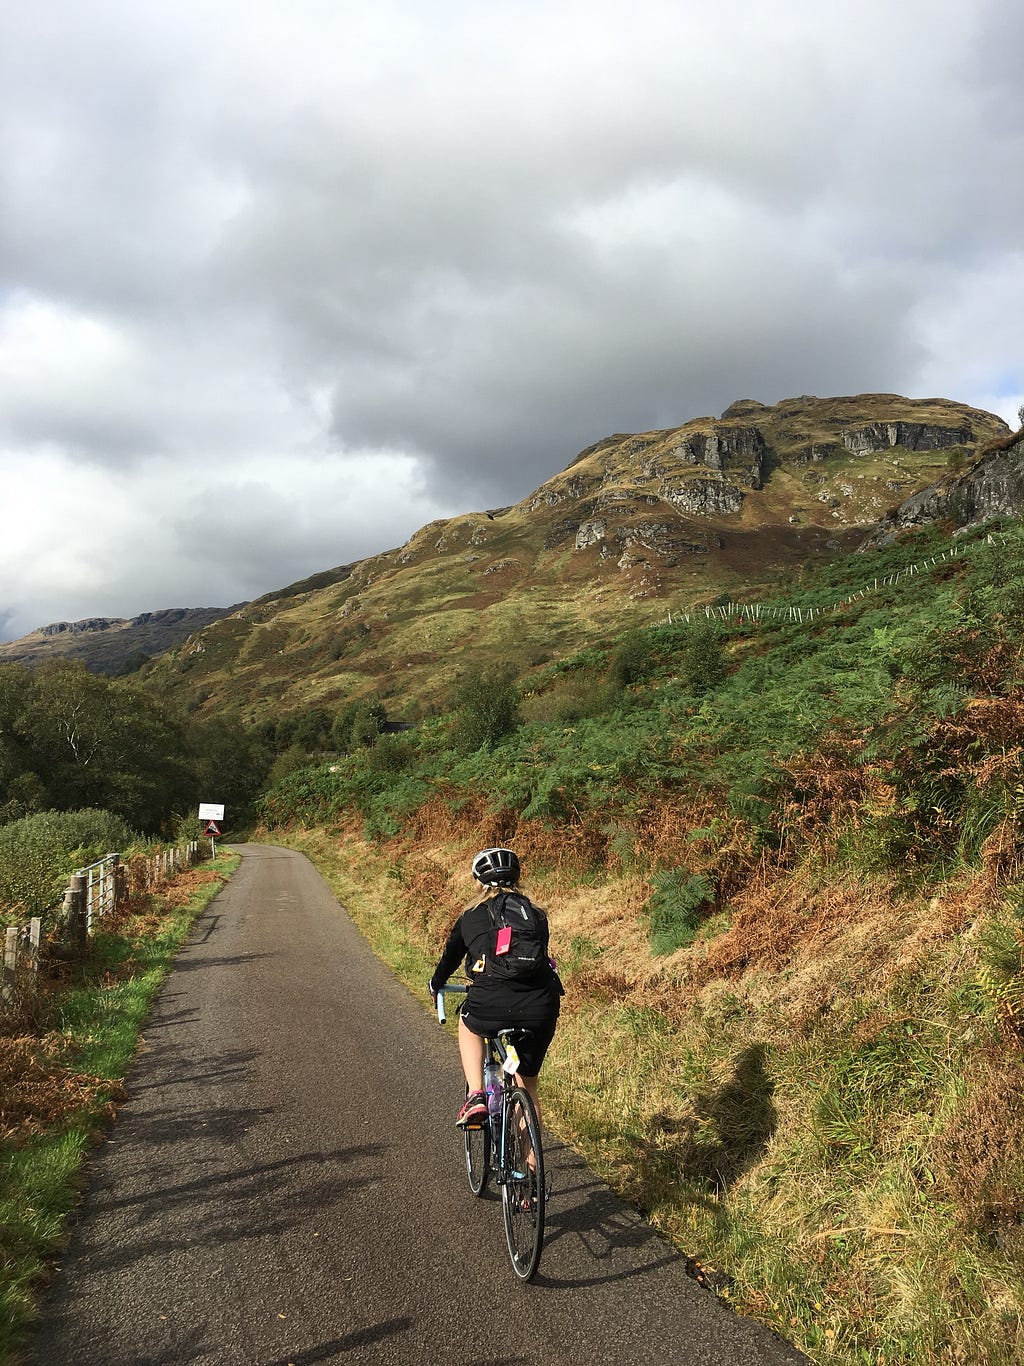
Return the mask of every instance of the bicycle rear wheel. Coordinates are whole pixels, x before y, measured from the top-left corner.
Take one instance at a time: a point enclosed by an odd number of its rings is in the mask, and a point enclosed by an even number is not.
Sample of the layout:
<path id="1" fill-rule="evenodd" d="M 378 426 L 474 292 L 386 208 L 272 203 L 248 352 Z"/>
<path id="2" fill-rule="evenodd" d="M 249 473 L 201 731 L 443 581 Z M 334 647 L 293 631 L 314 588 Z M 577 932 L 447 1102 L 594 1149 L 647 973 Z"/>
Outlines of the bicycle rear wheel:
<path id="1" fill-rule="evenodd" d="M 523 1281 L 531 1280 L 537 1269 L 542 1252 L 545 1212 L 545 1186 L 543 1156 L 538 1119 L 532 1099 L 522 1087 L 509 1089 L 504 1112 L 502 1182 L 502 1202 L 507 1245 L 515 1274 Z M 533 1165 L 528 1161 L 532 1153 Z"/>
<path id="2" fill-rule="evenodd" d="M 465 1130 L 465 1157 L 468 1181 L 471 1192 L 477 1196 L 482 1195 L 486 1185 L 490 1164 L 491 1136 L 489 1120 L 485 1120 L 482 1126 Z"/>

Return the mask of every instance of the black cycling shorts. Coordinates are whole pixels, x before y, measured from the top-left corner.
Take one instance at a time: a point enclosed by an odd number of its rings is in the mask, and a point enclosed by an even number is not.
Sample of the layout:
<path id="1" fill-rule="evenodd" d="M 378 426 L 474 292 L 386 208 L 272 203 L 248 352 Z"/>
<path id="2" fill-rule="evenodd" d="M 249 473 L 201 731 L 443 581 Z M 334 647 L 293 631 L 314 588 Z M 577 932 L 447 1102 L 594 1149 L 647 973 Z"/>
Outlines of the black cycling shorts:
<path id="1" fill-rule="evenodd" d="M 558 1018 L 557 1014 L 536 1022 L 510 1023 L 507 1019 L 499 1021 L 481 1019 L 463 1010 L 462 1017 L 470 1031 L 477 1035 L 494 1037 L 500 1030 L 513 1028 L 521 1032 L 514 1042 L 520 1059 L 519 1071 L 524 1077 L 533 1078 L 538 1075 L 556 1030 Z"/>

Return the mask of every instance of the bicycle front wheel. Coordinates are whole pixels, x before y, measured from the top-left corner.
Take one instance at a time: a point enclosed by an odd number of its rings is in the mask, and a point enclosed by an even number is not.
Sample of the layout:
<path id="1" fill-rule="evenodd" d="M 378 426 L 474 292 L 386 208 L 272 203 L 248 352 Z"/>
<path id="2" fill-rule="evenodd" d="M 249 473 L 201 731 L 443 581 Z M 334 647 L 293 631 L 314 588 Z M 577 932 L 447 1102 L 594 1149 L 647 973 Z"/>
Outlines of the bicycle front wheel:
<path id="1" fill-rule="evenodd" d="M 482 1195 L 487 1181 L 490 1163 L 491 1136 L 489 1119 L 485 1121 L 482 1126 L 477 1128 L 469 1128 L 465 1130 L 465 1157 L 468 1181 L 471 1192 L 477 1196 Z"/>
<path id="2" fill-rule="evenodd" d="M 522 1281 L 533 1278 L 539 1264 L 543 1241 L 545 1210 L 545 1186 L 543 1156 L 539 1123 L 532 1099 L 522 1087 L 514 1087 L 507 1094 L 504 1112 L 502 1166 L 502 1202 L 507 1244 L 514 1272 Z"/>

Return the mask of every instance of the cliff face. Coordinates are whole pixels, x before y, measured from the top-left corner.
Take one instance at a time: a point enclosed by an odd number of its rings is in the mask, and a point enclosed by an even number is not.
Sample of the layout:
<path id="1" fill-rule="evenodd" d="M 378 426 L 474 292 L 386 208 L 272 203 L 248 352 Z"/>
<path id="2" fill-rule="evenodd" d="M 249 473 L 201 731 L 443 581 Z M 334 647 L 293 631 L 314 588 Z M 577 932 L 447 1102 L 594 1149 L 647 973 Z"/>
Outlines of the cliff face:
<path id="1" fill-rule="evenodd" d="M 47 638 L 68 634 L 76 635 L 122 628 L 129 624 L 126 619 L 96 618 L 89 618 L 74 622 L 64 621 L 50 624 L 39 629 L 38 633 Z"/>
<path id="2" fill-rule="evenodd" d="M 909 451 L 933 450 L 969 445 L 973 439 L 973 429 L 968 425 L 957 427 L 899 421 L 886 423 L 875 423 L 863 428 L 844 430 L 842 434 L 844 444 L 847 450 L 859 454 L 868 451 L 881 451 L 899 446 Z"/>
<path id="3" fill-rule="evenodd" d="M 723 559 L 760 534 L 767 563 L 778 553 L 782 527 L 802 527 L 789 538 L 812 554 L 847 542 L 857 527 L 862 533 L 886 516 L 895 503 L 976 458 L 978 448 L 1008 432 L 1000 418 L 945 400 L 910 400 L 894 395 L 862 395 L 840 399 L 797 398 L 769 407 L 750 399 L 735 403 L 718 418 L 699 418 L 675 430 L 609 438 L 585 450 L 522 505 L 545 525 L 545 549 L 553 551 L 571 542 L 576 552 L 593 552 L 631 572 L 645 563 L 644 583 L 633 585 L 632 596 L 656 595 L 672 583 L 670 572 L 686 557 L 723 552 Z"/>
<path id="4" fill-rule="evenodd" d="M 998 517 L 1019 517 L 1024 515 L 1024 429 L 991 441 L 982 449 L 974 464 L 963 473 L 953 474 L 926 487 L 905 500 L 883 520 L 868 539 L 867 546 L 881 544 L 908 528 L 945 518 L 962 528 Z"/>

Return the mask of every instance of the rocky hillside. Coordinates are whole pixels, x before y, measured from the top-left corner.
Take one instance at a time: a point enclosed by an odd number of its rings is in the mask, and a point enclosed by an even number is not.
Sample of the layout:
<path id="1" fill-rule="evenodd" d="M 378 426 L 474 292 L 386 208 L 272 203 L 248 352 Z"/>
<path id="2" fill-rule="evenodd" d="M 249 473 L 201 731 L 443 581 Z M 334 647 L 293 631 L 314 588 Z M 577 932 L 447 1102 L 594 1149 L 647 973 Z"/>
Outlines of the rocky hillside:
<path id="1" fill-rule="evenodd" d="M 417 716 L 448 688 L 465 658 L 514 658 L 523 668 L 720 594 L 746 598 L 777 587 L 804 568 L 861 545 L 871 530 L 924 490 L 964 477 L 989 445 L 1007 437 L 1008 429 L 999 417 L 947 400 L 912 400 L 889 394 L 826 399 L 804 396 L 769 407 L 750 399 L 735 403 L 718 418 L 701 417 L 669 430 L 612 436 L 579 453 L 564 469 L 519 503 L 429 524 L 396 550 L 340 567 L 256 600 L 196 635 L 147 670 L 155 686 L 209 712 L 235 711 L 249 721 L 320 705 L 335 707 L 366 692 L 381 691 L 392 717 Z"/>
<path id="2" fill-rule="evenodd" d="M 906 529 L 946 518 L 958 527 L 972 525 L 995 517 L 1020 516 L 1024 510 L 1024 428 L 1016 432 L 995 438 L 984 447 L 970 469 L 958 474 L 952 470 L 942 479 L 913 495 L 888 515 L 869 539 L 868 545 L 882 544 Z"/>
<path id="3" fill-rule="evenodd" d="M 98 617 L 46 625 L 15 641 L 0 643 L 0 663 L 20 663 L 32 666 L 57 658 L 81 660 L 92 672 L 116 675 L 136 670 L 148 660 L 179 644 L 201 629 L 238 610 L 240 604 L 223 608 L 173 608 L 144 613 L 130 619 Z"/>

